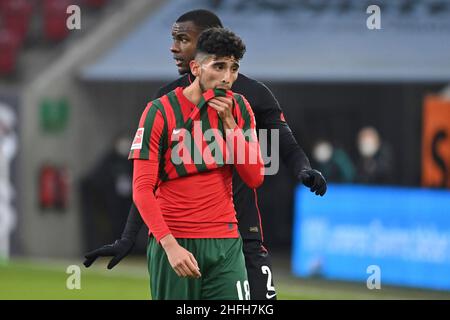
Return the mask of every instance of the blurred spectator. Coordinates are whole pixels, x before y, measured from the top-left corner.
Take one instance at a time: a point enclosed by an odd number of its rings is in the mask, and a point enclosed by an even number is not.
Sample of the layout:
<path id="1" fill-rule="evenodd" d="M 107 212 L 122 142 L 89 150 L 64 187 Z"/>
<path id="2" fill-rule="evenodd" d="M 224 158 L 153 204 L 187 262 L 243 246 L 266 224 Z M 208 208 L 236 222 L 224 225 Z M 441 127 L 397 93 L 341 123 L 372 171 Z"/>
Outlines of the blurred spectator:
<path id="1" fill-rule="evenodd" d="M 0 262 L 8 259 L 10 246 L 9 241 L 10 234 L 14 228 L 16 219 L 15 211 L 11 203 L 14 196 L 14 190 L 10 180 L 10 173 L 11 163 L 17 151 L 17 137 L 14 128 L 16 120 L 16 116 L 9 106 L 8 106 L 0 102 Z"/>
<path id="2" fill-rule="evenodd" d="M 132 199 L 132 165 L 128 158 L 128 154 L 131 144 L 128 135 L 119 135 L 114 142 L 113 148 L 104 155 L 93 169 L 82 181 L 81 187 L 84 222 L 86 234 L 86 246 L 90 248 L 97 246 L 103 243 L 112 241 L 121 235 L 123 225 L 125 225 Z"/>
<path id="3" fill-rule="evenodd" d="M 350 158 L 345 151 L 332 145 L 329 141 L 321 140 L 314 145 L 312 154 L 314 162 L 316 162 L 317 168 L 326 177 L 328 181 L 335 182 L 352 182 L 355 177 L 355 168 Z"/>
<path id="4" fill-rule="evenodd" d="M 357 181 L 361 183 L 388 184 L 394 182 L 393 171 L 393 160 L 391 148 L 388 144 L 382 141 L 378 132 L 375 128 L 369 126 L 367 127 L 363 127 L 359 132 L 357 136 L 357 145 L 359 153 L 359 157 L 357 163 Z"/>

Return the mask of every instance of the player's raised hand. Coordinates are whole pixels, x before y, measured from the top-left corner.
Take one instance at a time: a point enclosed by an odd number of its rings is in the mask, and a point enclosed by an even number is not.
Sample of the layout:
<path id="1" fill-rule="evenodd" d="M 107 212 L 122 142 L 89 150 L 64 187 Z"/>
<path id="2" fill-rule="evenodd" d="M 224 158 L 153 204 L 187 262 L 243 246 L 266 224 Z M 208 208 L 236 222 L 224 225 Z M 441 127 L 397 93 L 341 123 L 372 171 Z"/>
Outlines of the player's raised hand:
<path id="1" fill-rule="evenodd" d="M 323 196 L 326 192 L 327 188 L 327 184 L 325 179 L 322 174 L 318 170 L 312 169 L 304 169 L 303 171 L 302 169 L 298 175 L 298 179 L 307 187 L 311 189 L 309 190 L 317 195 Z"/>
<path id="2" fill-rule="evenodd" d="M 176 240 L 172 235 L 168 235 L 161 240 L 161 244 L 166 252 L 169 262 L 171 266 L 179 277 L 188 277 L 197 278 L 201 277 L 201 275 L 198 264 L 193 254 L 178 244 Z"/>
<path id="3" fill-rule="evenodd" d="M 226 129 L 229 128 L 233 128 L 237 125 L 233 116 L 233 101 L 231 97 L 223 97 L 219 96 L 221 97 L 215 97 L 212 99 L 208 101 L 208 105 L 217 111 L 217 112 L 219 116 L 223 122 Z"/>
<path id="4" fill-rule="evenodd" d="M 105 245 L 99 248 L 87 253 L 85 256 L 86 260 L 82 263 L 87 267 L 90 267 L 95 261 L 98 257 L 113 257 L 108 264 L 107 268 L 111 269 L 121 261 L 125 257 L 130 253 L 135 243 L 129 239 L 125 238 L 120 238 L 122 239 L 117 240 L 112 244 Z"/>

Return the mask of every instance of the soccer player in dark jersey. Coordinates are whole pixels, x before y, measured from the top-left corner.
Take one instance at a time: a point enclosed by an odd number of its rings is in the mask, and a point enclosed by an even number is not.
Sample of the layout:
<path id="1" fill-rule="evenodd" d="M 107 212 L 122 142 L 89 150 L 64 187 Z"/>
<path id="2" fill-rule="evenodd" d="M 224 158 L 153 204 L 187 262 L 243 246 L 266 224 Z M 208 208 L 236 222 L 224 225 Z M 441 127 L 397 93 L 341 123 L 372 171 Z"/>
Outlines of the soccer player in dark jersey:
<path id="1" fill-rule="evenodd" d="M 141 117 L 136 135 L 131 148 L 129 159 L 133 159 L 133 200 L 150 231 L 148 250 L 148 262 L 152 299 L 195 299 L 250 300 L 250 292 L 242 247 L 242 240 L 239 234 L 232 194 L 232 183 L 233 167 L 249 188 L 256 188 L 263 183 L 264 175 L 264 164 L 260 153 L 253 111 L 244 97 L 229 90 L 238 76 L 239 62 L 245 51 L 245 46 L 240 38 L 225 28 L 209 28 L 199 36 L 195 58 L 189 65 L 195 79 L 188 87 L 179 87 L 148 104 Z"/>
<path id="2" fill-rule="evenodd" d="M 278 102 L 272 93 L 265 85 L 240 73 L 232 88 L 233 92 L 242 94 L 249 101 L 255 116 L 257 129 L 279 129 L 279 137 L 280 157 L 293 175 L 313 192 L 317 195 L 323 196 L 327 189 L 325 180 L 321 173 L 311 168 L 309 161 L 303 150 L 298 144 L 285 120 Z M 237 214 L 239 231 L 243 239 L 243 247 L 252 300 L 276 299 L 276 293 L 274 288 L 270 255 L 263 245 L 264 240 L 262 231 L 260 214 L 257 201 L 257 191 L 246 186 L 237 174 L 233 174 L 233 188 L 234 202 Z M 189 63 L 194 57 L 197 40 L 200 33 L 207 28 L 214 27 L 223 27 L 220 19 L 212 12 L 205 10 L 193 10 L 180 16 L 172 27 L 173 44 L 171 48 L 175 62 L 181 77 L 173 82 L 160 89 L 154 97 L 159 97 L 180 86 L 186 87 L 193 81 L 193 77 L 190 73 Z M 90 266 L 98 256 L 113 256 L 108 265 L 109 269 L 113 267 L 129 254 L 134 245 L 137 235 L 143 224 L 142 220 L 134 205 L 132 205 L 122 237 L 113 243 L 92 251 L 86 255 L 85 265 Z"/>

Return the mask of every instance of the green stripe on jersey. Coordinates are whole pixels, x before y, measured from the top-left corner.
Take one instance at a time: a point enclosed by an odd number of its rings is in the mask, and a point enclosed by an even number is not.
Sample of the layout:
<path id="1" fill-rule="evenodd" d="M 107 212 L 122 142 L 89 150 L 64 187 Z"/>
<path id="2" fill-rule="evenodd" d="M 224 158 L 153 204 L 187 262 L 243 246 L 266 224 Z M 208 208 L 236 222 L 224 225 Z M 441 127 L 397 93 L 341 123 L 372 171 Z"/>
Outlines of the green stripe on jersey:
<path id="1" fill-rule="evenodd" d="M 248 111 L 244 101 L 241 95 L 235 94 L 235 98 L 238 103 L 238 106 L 241 112 L 241 115 L 244 120 L 244 126 L 242 129 L 244 132 L 245 134 L 251 127 L 251 121 L 250 114 Z M 245 136 L 245 138 L 248 142 L 250 139 L 250 135 L 249 137 L 246 133 Z"/>
<path id="2" fill-rule="evenodd" d="M 170 105 L 172 109 L 175 119 L 175 129 L 178 128 L 183 128 L 184 124 L 183 113 L 182 115 L 181 107 L 175 93 L 175 91 L 171 91 L 167 96 L 168 96 Z M 185 167 L 182 163 L 180 164 L 176 164 L 172 162 L 179 177 L 187 175 L 187 171 Z M 169 142 L 171 147 L 170 151 L 178 147 L 179 142 L 177 141 L 173 141 L 175 142 Z M 170 155 L 171 161 L 173 156 L 177 157 L 177 162 L 181 162 L 180 161 L 178 154 L 175 155 L 173 154 Z"/>
<path id="3" fill-rule="evenodd" d="M 225 160 L 224 159 L 217 140 L 216 139 L 214 135 L 213 136 L 211 142 L 207 142 L 207 145 L 218 166 L 219 166 L 223 165 Z M 207 109 L 205 109 L 207 110 L 203 113 L 201 118 L 203 126 L 203 134 L 206 130 L 211 129 L 211 125 L 208 114 Z M 218 119 L 219 133 L 223 138 L 224 135 L 222 122 L 219 116 Z M 213 154 L 213 150 L 215 151 Z"/>
<path id="4" fill-rule="evenodd" d="M 153 127 L 153 126 L 158 109 L 156 106 L 152 105 L 149 109 L 144 122 L 144 128 L 143 142 L 142 147 L 140 151 L 140 158 L 143 159 L 149 159 L 150 140 Z"/>

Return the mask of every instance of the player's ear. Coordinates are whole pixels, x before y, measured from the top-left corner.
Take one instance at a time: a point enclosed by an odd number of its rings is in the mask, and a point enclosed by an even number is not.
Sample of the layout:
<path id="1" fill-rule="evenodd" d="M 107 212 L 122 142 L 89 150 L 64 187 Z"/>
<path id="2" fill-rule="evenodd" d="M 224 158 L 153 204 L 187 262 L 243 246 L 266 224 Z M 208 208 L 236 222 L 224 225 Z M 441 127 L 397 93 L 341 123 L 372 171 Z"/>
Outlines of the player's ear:
<path id="1" fill-rule="evenodd" d="M 198 62 L 194 59 L 195 60 L 191 60 L 189 64 L 190 66 L 191 73 L 196 77 L 199 75 L 200 71 L 200 66 Z"/>

